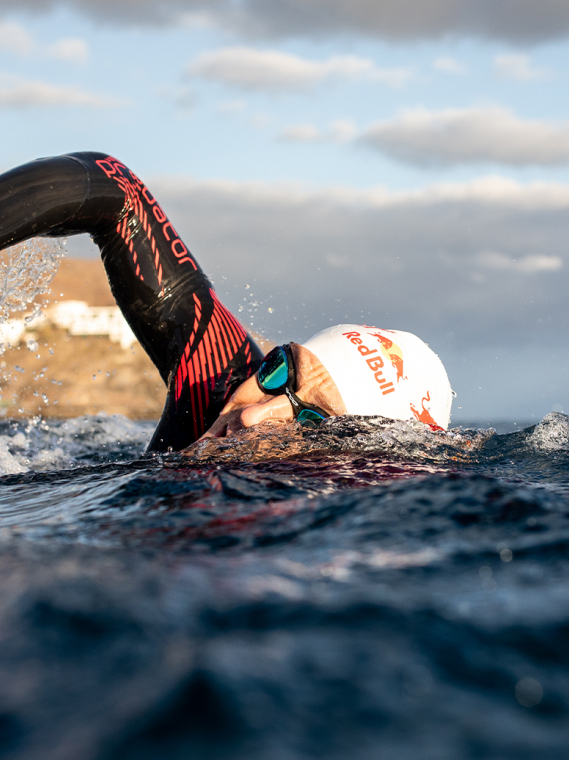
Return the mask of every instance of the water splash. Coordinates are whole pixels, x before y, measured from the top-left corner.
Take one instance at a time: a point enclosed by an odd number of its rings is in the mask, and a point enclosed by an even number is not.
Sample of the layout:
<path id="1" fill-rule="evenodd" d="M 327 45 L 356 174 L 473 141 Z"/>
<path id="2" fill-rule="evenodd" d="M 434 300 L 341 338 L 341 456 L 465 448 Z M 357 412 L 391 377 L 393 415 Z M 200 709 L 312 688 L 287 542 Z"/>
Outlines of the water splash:
<path id="1" fill-rule="evenodd" d="M 569 481 L 569 416 L 552 411 L 538 424 L 517 432 L 499 435 L 494 429 L 455 429 L 433 432 L 422 423 L 348 416 L 328 419 L 318 430 L 307 430 L 294 423 L 277 423 L 269 421 L 224 438 L 208 439 L 195 443 L 184 452 L 169 457 L 187 472 L 193 468 L 270 464 L 301 470 L 315 461 L 338 463 L 344 458 L 360 470 L 365 462 L 380 461 L 385 464 L 410 463 L 427 471 L 455 469 L 473 469 L 509 477 L 523 477 L 528 471 L 538 481 L 553 480 L 559 484 Z M 7 420 L 0 422 L 0 476 L 25 471 L 41 471 L 132 460 L 142 455 L 154 428 L 154 422 L 135 422 L 119 414 L 100 413 L 66 420 L 44 419 L 39 415 L 29 420 Z"/>
<path id="2" fill-rule="evenodd" d="M 0 475 L 59 470 L 135 459 L 142 454 L 151 436 L 154 426 L 154 422 L 134 422 L 120 414 L 109 415 L 104 412 L 65 420 L 44 419 L 40 416 L 25 420 L 0 421 Z"/>
<path id="3" fill-rule="evenodd" d="M 48 293 L 50 284 L 65 253 L 65 241 L 42 238 L 34 238 L 0 251 L 0 323 L 6 320 L 14 312 L 25 311 L 37 296 Z M 42 304 L 38 304 L 30 319 L 37 315 Z"/>
<path id="4" fill-rule="evenodd" d="M 493 429 L 483 430 L 467 430 L 457 429 L 446 432 L 434 432 L 427 426 L 419 422 L 396 421 L 380 417 L 362 417 L 347 415 L 328 419 L 317 429 L 304 429 L 299 424 L 267 421 L 226 438 L 205 439 L 188 448 L 183 454 L 188 462 L 203 463 L 228 463 L 259 462 L 306 456 L 337 454 L 341 452 L 356 454 L 382 454 L 391 458 L 418 461 L 457 463 L 470 461 L 496 433 Z"/>

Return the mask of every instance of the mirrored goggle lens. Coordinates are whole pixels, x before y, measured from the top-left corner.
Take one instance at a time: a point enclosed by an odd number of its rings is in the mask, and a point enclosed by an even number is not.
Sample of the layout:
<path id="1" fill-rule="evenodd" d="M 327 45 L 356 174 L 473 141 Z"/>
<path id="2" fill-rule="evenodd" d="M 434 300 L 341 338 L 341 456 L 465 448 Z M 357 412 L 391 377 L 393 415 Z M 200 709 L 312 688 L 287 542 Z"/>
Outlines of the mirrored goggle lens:
<path id="1" fill-rule="evenodd" d="M 304 409 L 298 413 L 297 421 L 302 425 L 308 427 L 315 427 L 321 424 L 325 417 L 322 415 L 312 410 Z"/>
<path id="2" fill-rule="evenodd" d="M 260 386 L 267 390 L 275 390 L 287 384 L 288 376 L 288 363 L 286 355 L 284 351 L 281 347 L 276 347 L 266 356 L 258 371 L 258 378 Z"/>

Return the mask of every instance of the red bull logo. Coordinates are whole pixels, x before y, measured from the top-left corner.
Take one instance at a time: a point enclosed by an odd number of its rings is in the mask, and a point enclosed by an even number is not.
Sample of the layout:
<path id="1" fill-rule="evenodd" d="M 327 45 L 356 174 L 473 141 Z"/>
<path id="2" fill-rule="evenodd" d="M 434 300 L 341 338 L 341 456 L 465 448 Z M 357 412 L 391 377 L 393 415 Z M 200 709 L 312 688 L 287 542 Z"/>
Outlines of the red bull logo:
<path id="1" fill-rule="evenodd" d="M 377 331 L 376 333 L 371 333 L 372 336 L 377 338 L 381 345 L 381 351 L 385 357 L 389 360 L 396 371 L 396 376 L 397 382 L 402 379 L 407 379 L 404 375 L 404 368 L 403 353 L 399 346 L 389 339 Z"/>
<path id="2" fill-rule="evenodd" d="M 434 430 L 443 430 L 443 428 L 437 425 L 436 421 L 432 417 L 429 410 L 425 406 L 425 402 L 430 402 L 430 393 L 431 392 L 427 391 L 427 396 L 422 398 L 422 411 L 417 410 L 412 403 L 410 405 L 411 411 L 417 420 L 430 426 Z"/>

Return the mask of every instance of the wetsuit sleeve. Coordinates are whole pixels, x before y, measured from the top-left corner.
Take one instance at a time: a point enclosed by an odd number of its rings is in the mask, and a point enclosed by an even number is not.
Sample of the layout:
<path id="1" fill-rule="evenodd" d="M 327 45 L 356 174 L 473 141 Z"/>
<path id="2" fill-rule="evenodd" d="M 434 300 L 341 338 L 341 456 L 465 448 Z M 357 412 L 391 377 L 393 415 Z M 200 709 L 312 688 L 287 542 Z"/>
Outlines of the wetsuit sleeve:
<path id="1" fill-rule="evenodd" d="M 262 352 L 238 321 L 218 299 L 211 284 L 148 188 L 121 162 L 105 154 L 76 153 L 65 156 L 37 160 L 0 176 L 0 249 L 35 236 L 66 236 L 88 232 L 99 247 L 114 297 L 139 341 L 156 366 L 168 388 L 165 408 L 148 450 L 180 450 L 191 444 L 213 423 L 233 391 L 258 368 L 263 356 Z"/>

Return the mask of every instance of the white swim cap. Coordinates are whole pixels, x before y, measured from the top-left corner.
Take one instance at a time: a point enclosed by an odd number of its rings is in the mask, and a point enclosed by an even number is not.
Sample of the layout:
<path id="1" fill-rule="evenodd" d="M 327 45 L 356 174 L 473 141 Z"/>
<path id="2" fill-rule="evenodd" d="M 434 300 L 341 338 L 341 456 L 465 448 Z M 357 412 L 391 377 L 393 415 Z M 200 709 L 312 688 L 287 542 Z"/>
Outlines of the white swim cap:
<path id="1" fill-rule="evenodd" d="M 446 372 L 440 359 L 422 340 L 408 332 L 380 329 L 363 325 L 344 324 L 323 330 L 302 344 L 315 354 L 325 367 L 337 386 L 349 414 L 370 416 L 377 415 L 400 420 L 418 420 L 440 429 L 448 429 L 452 399 L 452 392 Z"/>

